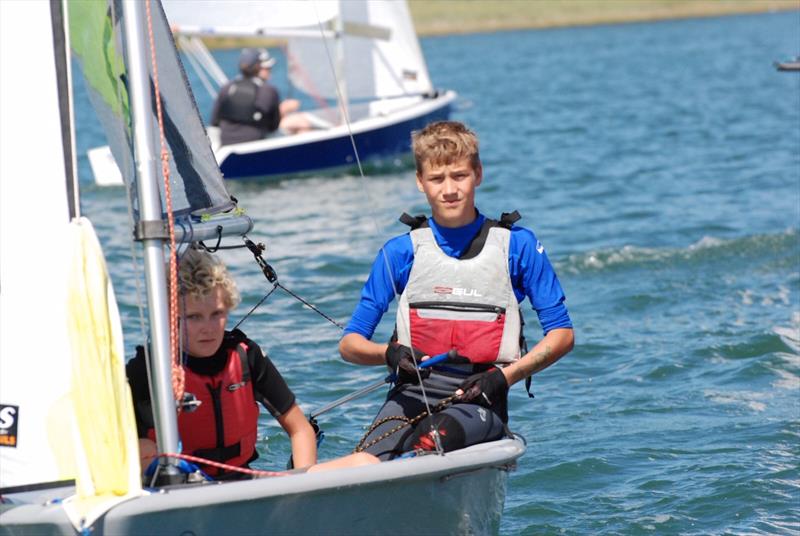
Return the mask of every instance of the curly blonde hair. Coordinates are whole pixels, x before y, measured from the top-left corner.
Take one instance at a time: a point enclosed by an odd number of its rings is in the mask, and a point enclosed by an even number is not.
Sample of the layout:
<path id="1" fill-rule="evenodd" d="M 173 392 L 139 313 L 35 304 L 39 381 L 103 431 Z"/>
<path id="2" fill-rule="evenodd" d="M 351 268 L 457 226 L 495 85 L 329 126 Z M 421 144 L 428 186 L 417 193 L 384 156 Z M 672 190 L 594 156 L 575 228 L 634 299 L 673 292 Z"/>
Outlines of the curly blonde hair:
<path id="1" fill-rule="evenodd" d="M 421 130 L 412 132 L 412 147 L 415 159 L 417 172 L 421 174 L 423 165 L 427 162 L 436 165 L 446 165 L 465 158 L 469 159 L 474 170 L 481 169 L 481 164 L 479 153 L 479 144 L 477 135 L 464 124 L 456 121 L 439 121 L 431 123 Z"/>
<path id="2" fill-rule="evenodd" d="M 223 299 L 226 307 L 231 310 L 238 305 L 241 298 L 235 282 L 230 275 L 224 263 L 210 253 L 199 249 L 189 248 L 180 258 L 178 271 L 179 289 L 179 295 L 190 295 L 196 299 L 204 299 L 217 285 L 223 289 Z"/>

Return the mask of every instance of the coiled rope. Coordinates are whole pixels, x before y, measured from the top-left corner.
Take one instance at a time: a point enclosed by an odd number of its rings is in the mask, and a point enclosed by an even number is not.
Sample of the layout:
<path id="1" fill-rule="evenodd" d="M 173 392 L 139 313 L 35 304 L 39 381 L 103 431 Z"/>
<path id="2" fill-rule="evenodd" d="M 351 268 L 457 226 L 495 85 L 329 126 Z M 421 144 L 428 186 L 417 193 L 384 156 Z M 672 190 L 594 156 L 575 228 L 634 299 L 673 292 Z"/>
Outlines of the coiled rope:
<path id="1" fill-rule="evenodd" d="M 433 413 L 439 412 L 451 404 L 458 396 L 455 394 L 442 400 L 431 408 L 425 410 L 414 418 L 410 418 L 403 416 L 388 416 L 374 422 L 359 442 L 353 452 L 360 452 L 374 445 L 396 433 L 406 427 L 413 426 L 425 417 Z M 404 421 L 403 423 L 382 434 L 365 444 L 366 440 L 377 428 L 386 423 L 396 420 Z M 438 437 L 433 429 L 431 431 L 434 438 Z"/>

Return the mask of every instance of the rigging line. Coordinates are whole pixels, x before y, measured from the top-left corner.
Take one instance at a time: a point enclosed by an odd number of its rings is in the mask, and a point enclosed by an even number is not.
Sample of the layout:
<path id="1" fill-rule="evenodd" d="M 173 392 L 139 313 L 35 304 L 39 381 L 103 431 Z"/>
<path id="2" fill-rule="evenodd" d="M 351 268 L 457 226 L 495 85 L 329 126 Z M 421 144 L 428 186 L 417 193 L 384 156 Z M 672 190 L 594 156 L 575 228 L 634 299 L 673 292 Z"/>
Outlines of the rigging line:
<path id="1" fill-rule="evenodd" d="M 136 251 L 137 250 L 135 240 L 130 240 L 130 246 L 131 262 L 132 266 L 139 323 L 140 338 L 143 342 L 146 369 L 149 386 L 152 376 L 150 366 L 150 355 L 147 330 L 145 318 L 143 292 L 141 283 L 142 272 Z M 136 184 L 131 180 L 124 180 L 127 197 L 126 204 L 129 225 L 129 229 L 135 229 L 135 218 L 133 210 L 134 189 Z M 112 32 L 115 39 L 119 34 L 114 25 L 122 19 L 117 15 L 115 2 L 110 2 L 110 23 L 112 27 Z M 114 84 L 117 101 L 123 109 L 124 104 L 121 88 L 124 83 L 121 79 Z M 124 179 L 126 175 L 122 174 Z"/>
<path id="2" fill-rule="evenodd" d="M 323 312 L 318 308 L 284 286 L 279 282 L 276 281 L 275 285 L 280 288 L 293 297 L 320 315 L 334 325 L 338 327 L 343 330 L 346 328 L 344 326 Z"/>
<path id="3" fill-rule="evenodd" d="M 190 42 L 189 39 L 179 33 L 177 39 L 178 43 L 183 51 L 185 52 L 185 56 L 191 65 L 206 90 L 212 98 L 216 98 L 217 92 L 212 85 L 206 72 L 201 67 Z"/>
<path id="4" fill-rule="evenodd" d="M 378 221 L 373 208 L 378 206 L 373 202 L 369 195 L 369 188 L 358 152 L 351 126 L 347 104 L 344 100 L 341 89 L 341 83 L 330 52 L 322 23 L 317 9 L 316 2 L 312 2 L 320 31 L 321 39 L 334 80 L 338 100 L 347 129 L 356 160 L 360 178 L 365 184 L 362 190 L 369 201 L 368 205 L 371 219 L 375 228 L 375 237 L 380 236 L 380 230 L 378 226 Z M 422 397 L 427 411 L 431 415 L 431 406 L 419 370 L 419 365 L 416 353 L 412 348 L 411 353 L 417 374 Z M 396 282 L 390 268 L 384 246 L 382 246 L 381 251 L 386 269 L 391 282 L 395 297 L 399 305 L 399 295 Z M 431 435 L 434 439 L 436 450 L 439 455 L 444 453 L 437 433 L 431 420 Z M 410 326 L 408 326 L 408 339 L 410 344 L 411 339 Z M 341 29 L 337 34 L 337 38 L 341 38 Z"/>
<path id="5" fill-rule="evenodd" d="M 257 477 L 269 477 L 286 476 L 290 474 L 288 471 L 267 471 L 251 469 L 222 463 L 207 459 L 190 455 L 179 453 L 159 453 L 152 458 L 165 457 L 170 457 L 203 464 L 232 472 L 236 472 Z"/>
<path id="6" fill-rule="evenodd" d="M 275 289 L 279 287 L 287 293 L 333 324 L 343 330 L 344 326 L 337 322 L 332 318 L 324 313 L 318 308 L 281 284 L 278 279 L 278 276 L 274 269 L 263 259 L 262 254 L 265 250 L 263 243 L 257 244 L 253 242 L 245 235 L 243 238 L 245 243 L 242 247 L 247 247 L 249 251 L 253 254 L 255 260 L 261 269 L 263 274 L 269 282 L 273 284 L 273 288 L 268 295 L 263 298 L 237 325 L 241 324 L 254 310 L 264 302 Z M 205 245 L 201 243 L 205 249 L 209 249 Z"/>
<path id="7" fill-rule="evenodd" d="M 250 310 L 249 312 L 242 317 L 232 329 L 232 331 L 238 328 L 255 310 L 257 308 L 268 299 L 271 295 L 277 288 L 277 284 L 274 284 L 273 288 L 254 306 Z"/>
<path id="8" fill-rule="evenodd" d="M 344 99 L 341 89 L 341 82 L 335 68 L 325 35 L 324 28 L 317 9 L 316 2 L 312 2 L 320 31 L 321 35 L 321 39 L 328 63 L 334 78 L 337 97 L 343 120 L 347 128 L 348 134 L 356 161 L 360 177 L 365 178 L 361 161 L 355 141 L 350 122 L 348 106 Z"/>
<path id="9" fill-rule="evenodd" d="M 306 70 L 290 51 L 288 45 L 281 48 L 288 61 L 287 74 L 291 80 L 291 76 L 292 72 L 296 72 L 303 81 L 304 86 L 308 89 L 311 96 L 321 110 L 326 111 L 330 110 L 330 106 L 327 100 L 323 98 Z M 289 83 L 289 88 L 292 89 L 293 85 Z"/>
<path id="10" fill-rule="evenodd" d="M 166 148 L 166 142 L 159 84 L 158 65 L 156 57 L 151 10 L 151 1 L 147 0 L 145 4 L 151 60 L 151 64 L 153 71 L 153 81 L 161 151 L 162 173 L 164 187 L 165 191 L 164 200 L 166 204 L 167 222 L 169 237 L 169 279 L 170 283 L 169 304 L 170 345 L 172 372 L 173 394 L 176 401 L 181 401 L 184 395 L 185 379 L 184 371 L 180 363 L 178 335 L 177 262 L 177 256 L 175 236 L 175 225 L 172 202 L 169 160 L 169 154 Z M 179 405 L 177 411 L 181 410 Z"/>
<path id="11" fill-rule="evenodd" d="M 273 284 L 273 288 L 254 306 L 244 315 L 234 327 L 233 329 L 237 328 L 247 319 L 251 316 L 254 311 L 264 303 L 275 290 L 279 288 L 327 320 L 327 321 L 343 330 L 344 330 L 344 326 L 332 318 L 315 306 L 280 283 L 276 280 Z"/>

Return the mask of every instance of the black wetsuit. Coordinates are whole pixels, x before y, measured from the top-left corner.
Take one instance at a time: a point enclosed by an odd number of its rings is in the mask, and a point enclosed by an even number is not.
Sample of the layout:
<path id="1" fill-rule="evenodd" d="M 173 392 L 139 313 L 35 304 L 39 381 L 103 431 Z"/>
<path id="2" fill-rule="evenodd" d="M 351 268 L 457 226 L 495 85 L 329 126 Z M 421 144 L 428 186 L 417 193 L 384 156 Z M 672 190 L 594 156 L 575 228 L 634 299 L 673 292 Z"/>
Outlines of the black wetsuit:
<path id="1" fill-rule="evenodd" d="M 475 404 L 460 403 L 448 406 L 441 411 L 436 411 L 435 406 L 441 401 L 451 396 L 458 387 L 473 370 L 472 366 L 460 366 L 451 368 L 472 369 L 461 373 L 435 367 L 429 378 L 422 381 L 429 405 L 434 411 L 434 418 L 426 417 L 416 423 L 413 427 L 407 426 L 372 445 L 373 441 L 385 433 L 402 424 L 403 420 L 393 419 L 377 426 L 362 443 L 369 446 L 364 450 L 384 460 L 392 459 L 406 452 L 436 450 L 435 441 L 431 434 L 432 429 L 438 432 L 440 443 L 445 452 L 503 437 L 506 431 L 507 413 L 507 400 L 503 400 L 500 406 L 491 410 Z M 386 418 L 401 416 L 412 420 L 427 410 L 420 386 L 404 384 L 390 390 L 385 403 L 372 423 Z M 486 366 L 476 365 L 474 371 L 485 370 Z"/>

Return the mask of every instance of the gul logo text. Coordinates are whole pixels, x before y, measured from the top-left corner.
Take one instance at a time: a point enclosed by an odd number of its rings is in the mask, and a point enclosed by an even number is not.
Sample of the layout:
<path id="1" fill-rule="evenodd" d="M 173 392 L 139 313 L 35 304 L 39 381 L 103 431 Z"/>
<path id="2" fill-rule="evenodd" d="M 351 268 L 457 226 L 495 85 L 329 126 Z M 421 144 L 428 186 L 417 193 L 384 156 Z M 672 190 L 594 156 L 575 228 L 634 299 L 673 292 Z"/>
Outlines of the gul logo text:
<path id="1" fill-rule="evenodd" d="M 456 296 L 473 297 L 482 297 L 482 294 L 479 293 L 477 289 L 465 289 L 467 288 L 452 287 L 436 286 L 432 288 L 434 293 L 443 295 L 448 294 Z"/>

